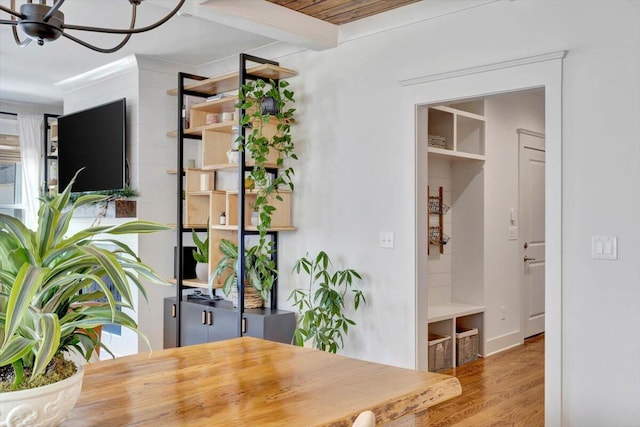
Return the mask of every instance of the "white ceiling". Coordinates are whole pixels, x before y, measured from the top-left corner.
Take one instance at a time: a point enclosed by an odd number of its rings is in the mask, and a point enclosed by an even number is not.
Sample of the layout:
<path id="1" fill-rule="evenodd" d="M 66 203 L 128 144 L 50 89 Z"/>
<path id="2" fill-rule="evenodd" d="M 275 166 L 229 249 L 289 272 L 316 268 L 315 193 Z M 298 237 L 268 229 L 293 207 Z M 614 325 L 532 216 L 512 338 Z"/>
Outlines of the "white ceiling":
<path id="1" fill-rule="evenodd" d="M 176 16 L 155 30 L 132 36 L 127 45 L 115 53 L 105 54 L 92 51 L 65 38 L 40 46 L 34 42 L 25 47 L 19 47 L 14 43 L 11 28 L 7 25 L 0 25 L 0 99 L 45 104 L 62 104 L 62 90 L 55 83 L 115 61 L 133 53 L 141 54 L 168 61 L 182 64 L 196 66 L 272 43 L 273 39 L 237 29 L 194 16 L 190 17 Z M 67 0 L 61 9 L 65 15 L 65 23 L 70 24 L 122 28 L 128 27 L 130 17 L 130 6 L 127 0 Z M 148 25 L 163 16 L 178 0 L 146 0 L 138 8 L 137 27 Z M 97 44 L 101 47 L 111 47 L 121 41 L 121 36 L 88 33 L 75 31 L 74 35 L 88 42 Z M 9 8 L 10 0 L 0 0 L 0 4 Z M 6 13 L 0 12 L 0 19 L 10 19 Z M 198 0 L 186 0 L 191 3 L 203 3 Z"/>
<path id="2" fill-rule="evenodd" d="M 287 45 L 316 50 L 330 49 L 342 42 L 440 16 L 444 16 L 498 0 L 424 0 L 338 26 L 263 0 L 187 0 L 179 13 L 157 29 L 144 33 L 133 35 L 127 45 L 115 53 L 105 54 L 92 51 L 64 37 L 40 47 L 34 42 L 25 47 L 18 47 L 14 42 L 10 25 L 0 25 L 0 101 L 13 101 L 62 106 L 62 88 L 54 84 L 119 60 L 134 53 L 174 63 L 196 67 L 281 41 Z M 61 10 L 65 15 L 65 23 L 70 24 L 116 28 L 127 28 L 130 21 L 130 6 L 128 0 L 66 0 Z M 138 8 L 136 27 L 141 27 L 157 21 L 177 4 L 179 0 L 144 0 Z M 112 47 L 122 40 L 120 36 L 74 31 L 73 35 L 101 47 Z M 0 5 L 9 7 L 12 0 L 0 0 Z M 0 19 L 11 19 L 8 15 L 0 10 Z M 19 6 L 28 0 L 16 0 Z M 50 6 L 55 0 L 46 0 Z"/>

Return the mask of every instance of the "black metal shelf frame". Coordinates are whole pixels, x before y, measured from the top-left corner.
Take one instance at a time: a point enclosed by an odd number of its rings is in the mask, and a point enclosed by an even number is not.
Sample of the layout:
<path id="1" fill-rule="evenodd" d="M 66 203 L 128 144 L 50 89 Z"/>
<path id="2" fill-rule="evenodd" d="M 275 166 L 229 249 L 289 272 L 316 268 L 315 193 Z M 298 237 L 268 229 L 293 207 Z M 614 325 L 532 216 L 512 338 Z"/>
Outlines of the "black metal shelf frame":
<path id="1" fill-rule="evenodd" d="M 51 124 L 49 123 L 49 119 L 56 118 L 60 116 L 56 114 L 44 113 L 43 140 L 43 158 L 44 162 L 43 175 L 43 189 L 42 187 L 43 194 L 47 194 L 48 189 L 49 175 L 49 160 L 56 160 L 59 158 L 56 156 L 49 156 L 49 145 L 50 139 L 49 139 L 51 128 Z"/>
<path id="2" fill-rule="evenodd" d="M 184 138 L 200 139 L 200 136 L 185 135 L 184 131 L 186 123 L 185 96 L 195 96 L 204 97 L 214 94 L 185 89 L 185 80 L 203 81 L 206 77 L 180 72 L 178 78 L 177 165 L 177 171 L 183 171 L 184 151 Z M 256 231 L 247 230 L 243 221 L 238 221 L 238 254 L 239 264 L 238 281 L 237 336 L 241 337 L 243 333 L 244 293 L 245 263 L 244 253 L 245 249 L 245 236 L 258 234 Z M 183 298 L 183 291 L 191 287 L 183 285 L 184 277 L 183 267 L 184 263 L 183 250 L 177 250 L 175 254 L 177 258 L 176 285 L 176 346 L 181 346 L 181 302 Z M 263 77 L 247 73 L 247 63 L 269 64 L 279 66 L 277 62 L 246 54 L 239 54 L 239 83 L 238 92 L 248 80 L 256 80 Z M 238 218 L 244 218 L 245 192 L 244 173 L 252 168 L 245 165 L 245 153 L 242 149 L 239 153 L 238 182 Z M 184 190 L 183 173 L 177 173 L 177 224 L 184 224 L 184 217 L 182 195 Z M 272 237 L 274 250 L 272 256 L 276 266 L 278 265 L 278 232 L 267 232 Z M 270 293 L 270 309 L 277 309 L 277 277 Z M 184 227 L 178 225 L 176 236 L 177 248 L 183 248 L 183 239 Z M 244 109 L 239 109 L 238 123 L 242 123 L 245 113 Z M 240 126 L 239 132 L 244 140 L 246 126 Z M 272 172 L 277 175 L 277 168 Z M 273 81 L 278 85 L 278 80 Z"/>

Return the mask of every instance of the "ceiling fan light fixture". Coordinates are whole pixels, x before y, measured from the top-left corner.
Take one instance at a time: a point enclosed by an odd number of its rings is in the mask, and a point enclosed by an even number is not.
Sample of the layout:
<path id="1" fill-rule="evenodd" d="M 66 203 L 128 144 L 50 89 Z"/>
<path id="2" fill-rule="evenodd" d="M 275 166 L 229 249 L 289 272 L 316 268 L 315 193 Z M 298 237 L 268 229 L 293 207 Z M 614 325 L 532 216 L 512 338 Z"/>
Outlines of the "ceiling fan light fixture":
<path id="1" fill-rule="evenodd" d="M 64 14 L 59 10 L 66 0 L 52 0 L 53 6 L 48 6 L 46 0 L 42 0 L 38 3 L 34 3 L 30 0 L 20 6 L 19 13 L 15 8 L 15 0 L 11 0 L 11 9 L 0 5 L 0 10 L 10 15 L 10 20 L 0 19 L 0 24 L 11 25 L 15 41 L 20 46 L 27 46 L 33 39 L 41 46 L 48 42 L 54 41 L 62 36 L 93 50 L 104 53 L 111 53 L 117 51 L 125 45 L 133 34 L 149 31 L 158 27 L 163 24 L 176 14 L 184 4 L 185 0 L 178 0 L 176 6 L 165 16 L 153 24 L 139 28 L 135 28 L 136 16 L 136 10 L 143 0 L 129 0 L 131 7 L 131 20 L 129 28 L 123 29 L 107 28 L 64 24 Z M 124 35 L 123 41 L 111 48 L 102 48 L 88 43 L 70 34 L 65 30 L 96 32 L 110 34 L 117 34 Z M 24 40 L 20 40 L 16 27 L 20 29 L 28 38 Z"/>
<path id="2" fill-rule="evenodd" d="M 27 3 L 20 6 L 20 14 L 24 17 L 16 24 L 28 38 L 36 41 L 39 45 L 56 40 L 63 34 L 64 14 L 59 11 L 55 11 L 53 15 L 45 22 L 44 18 L 52 8 L 43 4 Z"/>

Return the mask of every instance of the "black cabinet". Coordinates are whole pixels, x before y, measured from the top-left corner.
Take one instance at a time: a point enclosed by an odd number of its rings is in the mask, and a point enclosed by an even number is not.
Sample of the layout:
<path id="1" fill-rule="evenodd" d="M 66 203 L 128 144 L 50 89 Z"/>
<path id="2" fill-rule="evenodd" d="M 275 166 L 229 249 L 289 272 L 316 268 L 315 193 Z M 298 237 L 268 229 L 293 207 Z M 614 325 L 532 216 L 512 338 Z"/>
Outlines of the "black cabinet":
<path id="1" fill-rule="evenodd" d="M 213 302 L 206 299 L 188 299 L 181 302 L 182 319 L 181 326 L 181 333 L 182 345 L 191 345 L 228 339 L 239 336 L 237 329 L 237 311 L 230 302 L 224 301 Z M 267 308 L 246 309 L 243 316 L 243 335 L 291 344 L 295 327 L 295 313 L 286 311 Z M 164 299 L 164 348 L 175 347 L 176 316 L 175 297 Z"/>
<path id="2" fill-rule="evenodd" d="M 165 298 L 164 303 L 164 325 L 163 344 L 163 348 L 172 348 L 176 347 L 176 311 L 175 298 Z"/>

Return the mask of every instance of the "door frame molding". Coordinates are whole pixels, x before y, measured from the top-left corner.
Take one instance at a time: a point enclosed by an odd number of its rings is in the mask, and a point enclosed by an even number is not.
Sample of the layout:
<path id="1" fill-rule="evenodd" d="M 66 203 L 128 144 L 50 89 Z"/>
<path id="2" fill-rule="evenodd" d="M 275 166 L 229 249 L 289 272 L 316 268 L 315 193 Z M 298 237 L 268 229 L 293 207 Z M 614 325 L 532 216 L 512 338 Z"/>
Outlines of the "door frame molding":
<path id="1" fill-rule="evenodd" d="M 563 61 L 568 51 L 558 51 L 550 53 L 474 67 L 442 73 L 435 80 L 425 76 L 401 80 L 400 102 L 401 112 L 404 117 L 414 117 L 411 128 L 407 129 L 406 140 L 413 137 L 414 145 L 414 206 L 413 213 L 415 306 L 414 304 L 415 364 L 416 369 L 426 369 L 428 338 L 428 293 L 426 256 L 421 256 L 425 238 L 420 237 L 424 227 L 420 213 L 424 211 L 427 176 L 426 168 L 418 166 L 427 162 L 427 143 L 418 140 L 417 115 L 419 106 L 487 96 L 543 87 L 545 91 L 545 130 L 546 152 L 545 175 L 545 238 L 546 242 L 545 297 L 546 330 L 545 335 L 545 424 L 561 426 L 563 419 L 563 357 L 562 262 L 563 233 L 562 224 L 562 104 Z"/>

